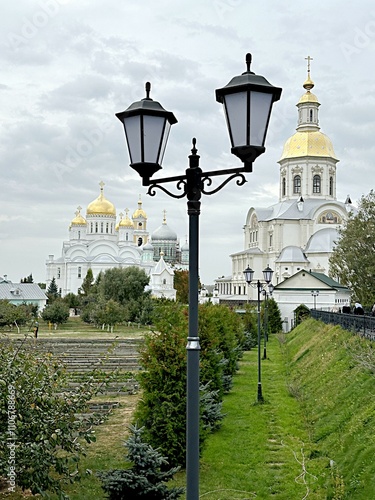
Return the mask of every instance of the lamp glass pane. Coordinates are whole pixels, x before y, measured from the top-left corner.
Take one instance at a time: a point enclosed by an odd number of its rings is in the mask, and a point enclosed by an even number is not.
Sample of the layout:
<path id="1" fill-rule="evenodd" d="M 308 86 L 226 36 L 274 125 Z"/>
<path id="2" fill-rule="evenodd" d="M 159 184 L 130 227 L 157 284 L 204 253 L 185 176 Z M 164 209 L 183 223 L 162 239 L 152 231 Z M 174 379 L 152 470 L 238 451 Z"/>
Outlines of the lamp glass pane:
<path id="1" fill-rule="evenodd" d="M 158 164 L 161 165 L 162 163 L 166 147 L 167 141 L 168 139 L 171 126 L 171 125 L 167 119 L 166 121 L 164 131 L 164 135 L 163 135 L 161 147 L 158 160 Z"/>
<path id="2" fill-rule="evenodd" d="M 252 91 L 250 95 L 250 145 L 257 146 L 264 146 L 265 139 L 270 112 L 272 104 L 272 94 Z"/>
<path id="3" fill-rule="evenodd" d="M 144 121 L 143 126 L 144 152 L 144 162 L 158 163 L 159 157 L 160 145 L 163 138 L 163 134 L 165 119 L 164 117 L 156 116 L 152 116 L 144 115 L 143 118 Z"/>
<path id="4" fill-rule="evenodd" d="M 129 151 L 130 159 L 130 163 L 136 163 L 141 162 L 141 141 L 140 120 L 140 116 L 132 116 L 124 119 L 124 125 L 127 142 Z"/>
<path id="5" fill-rule="evenodd" d="M 247 145 L 246 137 L 247 125 L 247 92 L 239 92 L 225 96 L 225 104 L 226 116 L 232 143 L 232 147 Z"/>

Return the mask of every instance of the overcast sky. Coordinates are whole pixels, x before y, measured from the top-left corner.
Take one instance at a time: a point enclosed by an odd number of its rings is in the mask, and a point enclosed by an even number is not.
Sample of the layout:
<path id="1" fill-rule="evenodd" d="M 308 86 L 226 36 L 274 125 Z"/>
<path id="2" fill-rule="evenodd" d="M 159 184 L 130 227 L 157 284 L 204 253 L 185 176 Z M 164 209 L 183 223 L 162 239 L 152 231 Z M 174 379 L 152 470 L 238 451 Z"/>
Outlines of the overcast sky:
<path id="1" fill-rule="evenodd" d="M 343 201 L 349 193 L 354 204 L 374 187 L 375 129 L 375 6 L 371 0 L 344 3 L 337 0 L 308 2 L 267 0 L 260 2 L 245 0 L 180 1 L 80 0 L 19 0 L 2 3 L 0 21 L 0 170 L 1 192 L 0 230 L 0 273 L 15 282 L 32 273 L 35 281 L 45 282 L 45 262 L 50 253 L 60 257 L 63 240 L 68 240 L 68 228 L 78 206 L 85 207 L 99 195 L 99 182 L 103 179 L 105 196 L 116 206 L 118 213 L 128 207 L 132 213 L 141 194 L 151 233 L 162 223 L 163 209 L 167 209 L 167 224 L 178 233 L 183 244 L 188 231 L 186 200 L 175 200 L 160 192 L 154 197 L 147 196 L 138 174 L 131 170 L 122 125 L 114 115 L 145 95 L 145 81 L 152 81 L 151 97 L 177 116 L 178 123 L 172 127 L 163 165 L 163 176 L 182 174 L 187 166 L 192 137 L 196 137 L 203 171 L 240 166 L 239 160 L 230 154 L 230 145 L 222 108 L 215 100 L 215 89 L 225 86 L 232 77 L 245 71 L 245 53 L 253 54 L 252 70 L 283 89 L 281 100 L 274 105 L 266 146 L 266 153 L 256 160 L 253 173 L 247 175 L 248 182 L 240 188 L 233 182 L 215 195 L 202 197 L 200 240 L 200 275 L 203 283 L 211 284 L 216 277 L 231 274 L 230 254 L 243 250 L 243 227 L 249 207 L 268 206 L 278 201 L 279 164 L 284 142 L 294 133 L 297 123 L 297 102 L 304 91 L 302 85 L 307 75 L 306 56 L 312 56 L 311 74 L 320 103 L 320 129 L 329 136 L 339 159 L 337 178 L 337 199 Z"/>

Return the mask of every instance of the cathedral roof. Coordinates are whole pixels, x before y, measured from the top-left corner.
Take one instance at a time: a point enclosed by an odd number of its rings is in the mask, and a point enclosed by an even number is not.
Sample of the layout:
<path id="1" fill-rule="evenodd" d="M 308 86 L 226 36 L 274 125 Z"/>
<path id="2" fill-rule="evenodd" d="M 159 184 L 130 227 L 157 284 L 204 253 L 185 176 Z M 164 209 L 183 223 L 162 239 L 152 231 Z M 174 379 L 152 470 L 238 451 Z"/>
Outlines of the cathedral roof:
<path id="1" fill-rule="evenodd" d="M 306 198 L 302 204 L 301 209 L 299 209 L 299 199 L 291 199 L 279 202 L 267 208 L 254 208 L 258 221 L 270 221 L 278 219 L 297 220 L 303 219 L 312 220 L 315 218 L 317 210 L 324 207 L 324 205 L 334 206 L 339 213 L 346 211 L 346 208 L 344 203 L 338 201 L 328 200 L 324 200 L 313 198 Z"/>
<path id="2" fill-rule="evenodd" d="M 328 157 L 336 159 L 332 143 L 330 139 L 326 135 L 319 131 L 300 131 L 302 132 L 297 132 L 286 141 L 280 161 L 287 158 L 294 158 L 307 156 L 324 157 Z"/>
<path id="3" fill-rule="evenodd" d="M 301 248 L 296 246 L 286 246 L 288 247 L 283 248 L 279 256 L 276 260 L 276 262 L 283 263 L 292 263 L 290 262 L 297 263 L 307 263 L 308 261 Z"/>
<path id="4" fill-rule="evenodd" d="M 72 220 L 70 226 L 79 225 L 79 226 L 86 225 L 87 223 L 86 219 L 80 214 L 81 207 L 78 207 L 77 212 L 76 210 L 75 216 Z"/>
<path id="5" fill-rule="evenodd" d="M 147 215 L 145 211 L 142 208 L 142 204 L 141 197 L 139 197 L 138 206 L 138 207 L 133 214 L 133 219 L 136 218 L 142 217 L 146 219 L 147 219 Z"/>
<path id="6" fill-rule="evenodd" d="M 154 275 L 159 274 L 159 275 L 166 271 L 171 275 L 175 274 L 174 273 L 173 271 L 167 264 L 164 260 L 164 254 L 162 251 L 160 255 L 160 259 L 152 271 L 153 276 Z"/>
<path id="7" fill-rule="evenodd" d="M 318 231 L 311 236 L 306 246 L 305 251 L 307 253 L 311 253 L 332 252 L 336 241 L 338 240 L 339 236 L 337 229 L 333 227 L 325 228 Z"/>
<path id="8" fill-rule="evenodd" d="M 177 241 L 177 235 L 167 224 L 165 214 L 164 212 L 164 216 L 162 225 L 160 226 L 152 233 L 151 238 L 153 242 L 160 240 L 161 241 Z"/>
<path id="9" fill-rule="evenodd" d="M 87 208 L 86 213 L 88 215 L 111 215 L 116 216 L 116 211 L 115 206 L 108 200 L 104 196 L 103 190 L 104 184 L 102 181 L 100 184 L 100 194 L 98 198 L 90 203 Z"/>
<path id="10" fill-rule="evenodd" d="M 126 209 L 126 213 L 125 217 L 121 219 L 119 223 L 119 227 L 125 227 L 134 229 L 134 226 L 132 221 L 131 220 L 128 216 L 128 209 Z"/>

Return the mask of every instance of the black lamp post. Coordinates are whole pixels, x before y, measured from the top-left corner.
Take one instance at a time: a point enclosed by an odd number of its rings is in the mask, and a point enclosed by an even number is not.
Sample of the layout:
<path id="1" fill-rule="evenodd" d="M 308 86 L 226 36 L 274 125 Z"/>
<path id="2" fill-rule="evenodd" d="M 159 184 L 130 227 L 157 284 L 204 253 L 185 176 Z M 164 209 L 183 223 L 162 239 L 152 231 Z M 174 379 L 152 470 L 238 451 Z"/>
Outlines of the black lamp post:
<path id="1" fill-rule="evenodd" d="M 260 312 L 260 294 L 264 287 L 270 284 L 272 280 L 273 271 L 268 265 L 263 271 L 263 275 L 264 281 L 262 282 L 259 280 L 253 283 L 253 279 L 254 271 L 248 266 L 243 272 L 245 276 L 245 279 L 248 285 L 257 288 L 257 323 L 258 345 L 258 383 L 257 398 L 258 402 L 263 402 L 261 378 L 261 335 Z"/>
<path id="2" fill-rule="evenodd" d="M 316 297 L 319 296 L 319 290 L 312 290 L 311 293 L 312 297 L 313 295 L 314 305 L 314 310 L 316 310 Z"/>
<path id="3" fill-rule="evenodd" d="M 130 166 L 139 173 L 145 186 L 149 186 L 147 194 L 154 196 L 156 187 L 175 199 L 187 196 L 187 210 L 189 218 L 189 329 L 187 341 L 187 417 L 186 440 L 187 500 L 198 500 L 199 496 L 199 353 L 200 349 L 198 331 L 198 275 L 200 199 L 202 194 L 210 195 L 219 191 L 231 180 L 237 178 L 236 185 L 243 185 L 246 181 L 243 172 L 252 172 L 252 162 L 265 151 L 264 144 L 273 102 L 280 100 L 281 88 L 274 87 L 263 77 L 256 75 L 250 71 L 251 55 L 246 55 L 247 72 L 235 77 L 224 88 L 216 90 L 216 100 L 223 103 L 232 147 L 232 152 L 242 160 L 243 166 L 224 170 L 203 172 L 199 166 L 200 157 L 197 153 L 195 137 L 192 142 L 193 147 L 189 156 L 189 166 L 183 175 L 165 178 L 150 179 L 160 168 L 171 125 L 177 122 L 173 113 L 166 111 L 160 104 L 150 98 L 151 83 L 146 83 L 146 98 L 134 103 L 126 110 L 115 115 L 123 122 L 131 162 Z M 212 182 L 212 177 L 226 175 L 226 179 L 215 189 L 207 190 Z M 171 193 L 163 184 L 175 181 L 178 193 Z"/>
<path id="4" fill-rule="evenodd" d="M 268 294 L 267 290 L 263 289 L 262 292 L 263 295 L 265 300 L 264 301 L 264 322 L 263 320 L 264 328 L 264 344 L 263 355 L 263 359 L 267 359 L 267 352 L 268 332 Z"/>

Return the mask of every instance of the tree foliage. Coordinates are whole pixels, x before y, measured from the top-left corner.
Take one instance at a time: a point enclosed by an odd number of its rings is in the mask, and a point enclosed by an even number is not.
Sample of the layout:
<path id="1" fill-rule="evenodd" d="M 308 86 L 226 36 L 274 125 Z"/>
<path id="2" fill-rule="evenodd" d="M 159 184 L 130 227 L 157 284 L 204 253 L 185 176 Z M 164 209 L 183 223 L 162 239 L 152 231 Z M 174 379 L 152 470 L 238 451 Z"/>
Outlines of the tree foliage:
<path id="1" fill-rule="evenodd" d="M 123 268 L 116 268 L 108 269 L 103 275 L 99 286 L 101 294 L 105 300 L 113 299 L 123 305 L 132 300 L 137 300 L 144 292 L 145 287 L 149 282 L 149 278 L 146 274 L 145 271 L 134 266 Z"/>
<path id="2" fill-rule="evenodd" d="M 371 190 L 367 196 L 363 196 L 360 200 L 357 213 L 350 212 L 348 218 L 339 231 L 339 238 L 330 260 L 330 275 L 336 278 L 344 285 L 348 286 L 352 291 L 354 295 L 354 299 L 364 305 L 369 306 L 373 304 L 375 300 L 375 291 L 374 287 L 375 277 L 375 191 Z"/>
<path id="3" fill-rule="evenodd" d="M 12 327 L 12 325 L 20 326 L 29 323 L 32 319 L 36 318 L 37 314 L 38 307 L 36 305 L 28 304 L 22 304 L 18 305 L 11 304 L 8 300 L 4 299 L 0 301 L 0 327 Z"/>
<path id="4" fill-rule="evenodd" d="M 51 303 L 60 296 L 57 285 L 55 277 L 53 277 L 48 287 L 46 294 L 48 298 L 48 302 Z"/>
<path id="5" fill-rule="evenodd" d="M 93 284 L 90 275 L 86 276 L 87 282 L 84 287 L 85 295 L 81 289 L 82 311 L 81 316 L 84 321 L 98 325 L 106 325 L 112 330 L 115 325 L 125 322 L 135 322 L 146 324 L 150 323 L 152 308 L 152 303 L 150 292 L 144 290 L 149 281 L 149 278 L 144 271 L 134 266 L 124 268 L 116 268 L 110 269 L 103 273 L 100 273 Z"/>
<path id="6" fill-rule="evenodd" d="M 188 304 L 188 297 L 189 289 L 188 285 L 189 275 L 189 270 L 174 270 L 174 287 L 176 291 L 176 300 L 184 304 Z"/>
<path id="7" fill-rule="evenodd" d="M 43 320 L 49 322 L 59 324 L 65 323 L 69 317 L 69 307 L 63 299 L 60 298 L 49 304 L 45 307 L 42 313 Z"/>
<path id="8" fill-rule="evenodd" d="M 92 293 L 94 285 L 94 281 L 93 272 L 91 268 L 89 268 L 83 281 L 81 286 L 78 291 L 78 294 L 87 296 L 91 293 Z"/>
<path id="9" fill-rule="evenodd" d="M 143 369 L 140 373 L 140 382 L 142 389 L 142 398 L 139 403 L 135 415 L 135 420 L 140 426 L 144 426 L 146 439 L 151 445 L 157 448 L 167 457 L 171 465 L 184 465 L 186 456 L 186 348 L 188 330 L 188 310 L 186 306 L 170 301 L 157 301 L 154 311 L 154 331 L 147 335 L 140 354 L 140 363 Z M 223 394 L 230 389 L 231 379 L 237 368 L 237 362 L 242 352 L 239 347 L 243 333 L 243 326 L 237 315 L 225 306 L 206 304 L 199 307 L 200 367 L 201 392 L 200 403 L 200 444 L 202 448 L 209 433 L 220 426 L 220 422 L 223 416 L 221 410 Z"/>
<path id="10" fill-rule="evenodd" d="M 68 498 L 63 492 L 65 484 L 79 479 L 78 464 L 81 456 L 85 454 L 85 444 L 96 440 L 92 426 L 99 421 L 96 415 L 85 420 L 78 419 L 77 414 L 87 411 L 87 403 L 98 391 L 98 384 L 93 382 L 93 374 L 89 373 L 74 390 L 67 390 L 68 383 L 66 371 L 60 360 L 54 359 L 51 354 L 35 350 L 31 340 L 25 338 L 22 346 L 9 340 L 3 340 L 0 352 L 0 443 L 16 443 L 14 448 L 16 469 L 16 485 L 20 487 L 45 496 L 47 491 L 57 493 L 59 499 Z M 0 476 L 7 477 L 10 473 L 10 460 L 11 446 L 0 446 Z M 103 382 L 106 376 L 101 374 Z"/>
<path id="11" fill-rule="evenodd" d="M 279 333 L 282 329 L 282 322 L 281 313 L 277 303 L 273 298 L 269 298 L 267 303 L 267 307 L 268 311 L 267 312 L 268 318 L 267 322 L 268 326 L 268 332 L 272 334 Z"/>
<path id="12" fill-rule="evenodd" d="M 144 429 L 134 426 L 130 426 L 130 435 L 125 444 L 128 451 L 125 460 L 131 463 L 131 467 L 125 469 L 105 471 L 98 472 L 98 475 L 102 482 L 102 487 L 107 494 L 110 500 L 121 500 L 127 498 L 131 499 L 140 498 L 147 500 L 174 500 L 179 498 L 184 492 L 184 488 L 180 487 L 167 488 L 169 487 L 165 484 L 172 479 L 174 475 L 179 469 L 178 467 L 167 469 L 168 462 L 166 458 L 158 451 L 152 448 L 143 438 Z"/>
<path id="13" fill-rule="evenodd" d="M 20 280 L 20 283 L 31 283 L 35 282 L 33 280 L 32 272 L 30 275 Z"/>

